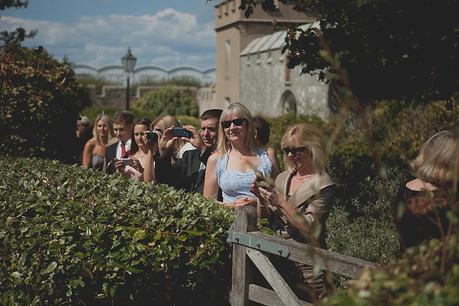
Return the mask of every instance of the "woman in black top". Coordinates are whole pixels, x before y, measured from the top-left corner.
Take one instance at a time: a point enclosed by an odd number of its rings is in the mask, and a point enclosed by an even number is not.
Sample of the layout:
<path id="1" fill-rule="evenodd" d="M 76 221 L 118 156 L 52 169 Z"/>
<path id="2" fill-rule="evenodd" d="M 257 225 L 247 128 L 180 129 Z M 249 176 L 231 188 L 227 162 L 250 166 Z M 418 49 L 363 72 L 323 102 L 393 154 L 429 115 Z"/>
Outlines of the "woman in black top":
<path id="1" fill-rule="evenodd" d="M 445 237 L 452 229 L 447 217 L 447 211 L 458 208 L 458 198 L 457 193 L 459 165 L 459 140 L 457 131 L 444 130 L 433 135 L 421 148 L 419 154 L 412 164 L 416 177 L 401 186 L 396 198 L 394 214 L 399 237 L 400 247 L 402 251 L 409 247 L 418 245 L 425 240 Z"/>

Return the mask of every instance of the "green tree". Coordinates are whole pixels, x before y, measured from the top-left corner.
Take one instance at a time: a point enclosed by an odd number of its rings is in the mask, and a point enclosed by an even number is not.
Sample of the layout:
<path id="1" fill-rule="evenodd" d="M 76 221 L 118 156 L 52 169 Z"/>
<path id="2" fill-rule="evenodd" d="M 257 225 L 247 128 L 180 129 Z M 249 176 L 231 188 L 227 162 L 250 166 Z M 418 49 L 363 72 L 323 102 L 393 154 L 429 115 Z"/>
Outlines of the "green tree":
<path id="1" fill-rule="evenodd" d="M 0 109 L 0 152 L 16 156 L 32 156 L 50 158 L 68 161 L 72 160 L 75 138 L 75 124 L 79 111 L 82 107 L 81 91 L 77 84 L 73 71 L 68 64 L 56 61 L 42 48 L 30 49 L 15 45 L 9 45 L 0 52 Z"/>
<path id="2" fill-rule="evenodd" d="M 165 87 L 160 87 L 151 91 L 136 101 L 133 106 L 133 109 L 139 111 L 146 111 L 156 116 L 164 114 L 175 115 L 198 116 L 199 111 L 194 99 L 194 94 L 192 90 L 173 86 L 163 86 Z"/>
<path id="3" fill-rule="evenodd" d="M 443 1 L 421 0 L 415 1 L 369 0 L 337 1 L 331 0 L 283 0 L 282 2 L 295 5 L 296 9 L 310 15 L 317 16 L 321 31 L 314 29 L 303 30 L 295 28 L 290 29 L 286 41 L 290 67 L 301 65 L 303 73 L 311 73 L 328 68 L 328 74 L 320 73 L 318 78 L 333 80 L 336 72 L 330 62 L 337 62 L 346 70 L 352 91 L 362 104 L 381 99 L 400 99 L 424 101 L 449 98 L 457 92 L 458 85 L 457 68 L 459 63 L 458 52 L 458 34 L 459 22 L 457 16 L 459 9 L 459 2 L 455 0 Z M 261 4 L 265 10 L 274 9 L 273 0 L 242 0 L 241 7 L 249 16 L 255 6 Z"/>
<path id="4" fill-rule="evenodd" d="M 27 33 L 25 29 L 21 27 L 11 32 L 5 31 L 0 32 L 0 46 L 2 47 L 9 44 L 19 44 L 27 38 L 30 38 L 36 35 L 37 31 L 31 31 Z M 0 0 L 0 10 L 4 10 L 4 9 L 13 7 L 16 8 L 26 8 L 28 4 L 28 0 Z"/>

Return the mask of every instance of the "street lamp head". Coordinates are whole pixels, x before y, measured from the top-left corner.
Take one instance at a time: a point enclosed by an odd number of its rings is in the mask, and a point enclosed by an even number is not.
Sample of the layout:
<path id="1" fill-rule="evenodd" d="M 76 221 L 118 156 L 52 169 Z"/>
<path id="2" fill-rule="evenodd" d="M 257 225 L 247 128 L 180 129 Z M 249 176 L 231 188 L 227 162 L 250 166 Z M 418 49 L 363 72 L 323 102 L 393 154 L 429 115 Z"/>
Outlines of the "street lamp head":
<path id="1" fill-rule="evenodd" d="M 134 69 L 137 59 L 131 52 L 130 48 L 128 48 L 128 50 L 125 56 L 121 57 L 123 58 L 121 59 L 124 72 L 129 73 L 133 73 L 134 71 Z"/>

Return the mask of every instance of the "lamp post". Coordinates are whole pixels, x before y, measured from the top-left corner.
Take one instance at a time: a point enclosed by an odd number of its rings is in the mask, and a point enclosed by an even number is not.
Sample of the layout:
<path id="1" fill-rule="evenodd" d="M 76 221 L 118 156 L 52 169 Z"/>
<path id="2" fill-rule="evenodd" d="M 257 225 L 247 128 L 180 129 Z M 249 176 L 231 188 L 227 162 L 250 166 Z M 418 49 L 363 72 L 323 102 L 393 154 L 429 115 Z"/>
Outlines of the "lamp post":
<path id="1" fill-rule="evenodd" d="M 130 96 L 129 92 L 130 78 L 130 74 L 134 72 L 134 69 L 137 59 L 131 52 L 130 48 L 128 48 L 127 54 L 123 56 L 121 60 L 124 72 L 126 73 L 127 79 L 126 100 L 126 110 L 129 110 L 129 104 Z"/>

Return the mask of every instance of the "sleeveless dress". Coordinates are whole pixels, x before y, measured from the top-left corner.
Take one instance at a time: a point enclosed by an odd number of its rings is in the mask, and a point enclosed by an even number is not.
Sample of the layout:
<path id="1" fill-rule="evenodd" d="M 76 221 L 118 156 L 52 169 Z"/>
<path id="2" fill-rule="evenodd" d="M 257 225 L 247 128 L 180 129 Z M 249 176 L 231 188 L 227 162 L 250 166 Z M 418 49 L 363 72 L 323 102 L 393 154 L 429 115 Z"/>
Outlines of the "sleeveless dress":
<path id="1" fill-rule="evenodd" d="M 252 170 L 245 171 L 227 170 L 229 156 L 227 152 L 226 154 L 219 158 L 216 165 L 216 172 L 218 184 L 222 191 L 223 202 L 227 203 L 231 203 L 240 197 L 256 197 L 250 190 L 251 186 L 256 177 L 254 171 Z M 257 170 L 261 172 L 266 176 L 272 174 L 273 170 L 273 166 L 266 151 L 262 149 L 258 148 L 255 153 L 260 161 Z"/>
<path id="2" fill-rule="evenodd" d="M 102 170 L 104 165 L 105 160 L 105 156 L 97 155 L 92 155 L 91 160 L 91 168 L 99 170 Z"/>

